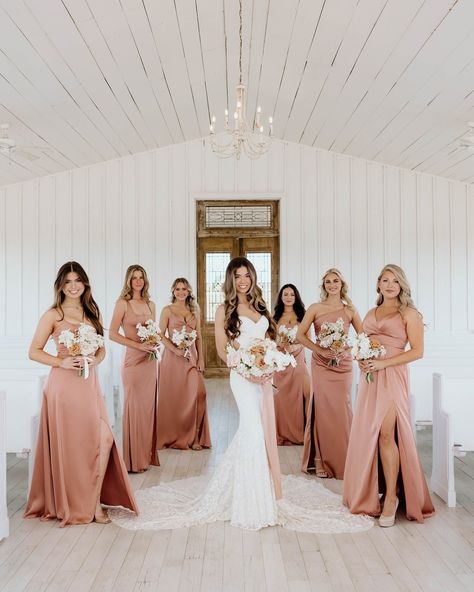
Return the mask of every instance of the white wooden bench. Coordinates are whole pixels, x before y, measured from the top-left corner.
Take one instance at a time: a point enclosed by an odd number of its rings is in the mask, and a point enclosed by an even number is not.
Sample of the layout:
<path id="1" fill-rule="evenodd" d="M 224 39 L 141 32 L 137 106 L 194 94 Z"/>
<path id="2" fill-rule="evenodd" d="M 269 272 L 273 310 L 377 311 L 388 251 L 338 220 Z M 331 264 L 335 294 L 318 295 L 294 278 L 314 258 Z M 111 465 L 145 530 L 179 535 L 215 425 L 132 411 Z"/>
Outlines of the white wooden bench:
<path id="1" fill-rule="evenodd" d="M 471 368 L 471 378 L 448 377 L 439 373 L 433 373 L 433 457 L 431 481 L 431 489 L 447 503 L 448 507 L 456 507 L 456 496 L 454 472 L 454 458 L 455 454 L 474 450 L 474 437 L 472 407 L 474 399 L 474 374 Z"/>
<path id="2" fill-rule="evenodd" d="M 6 480 L 6 408 L 6 394 L 4 391 L 0 391 L 0 540 L 7 537 L 9 534 L 9 523 L 6 492 L 7 491 Z"/>

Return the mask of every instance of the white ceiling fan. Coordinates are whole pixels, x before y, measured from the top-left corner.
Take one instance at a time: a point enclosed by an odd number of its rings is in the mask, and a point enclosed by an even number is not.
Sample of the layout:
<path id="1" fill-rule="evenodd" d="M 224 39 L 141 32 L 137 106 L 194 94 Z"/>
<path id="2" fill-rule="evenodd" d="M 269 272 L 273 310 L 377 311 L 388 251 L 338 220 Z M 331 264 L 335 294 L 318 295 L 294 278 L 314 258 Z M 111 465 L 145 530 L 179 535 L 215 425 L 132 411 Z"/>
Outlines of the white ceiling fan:
<path id="1" fill-rule="evenodd" d="M 474 121 L 471 121 L 467 123 L 469 129 L 468 130 L 465 134 L 465 135 L 460 138 L 460 147 L 465 149 L 474 150 Z"/>
<path id="2" fill-rule="evenodd" d="M 28 160 L 34 161 L 40 158 L 42 152 L 50 152 L 54 151 L 50 147 L 33 146 L 19 145 L 10 135 L 10 124 L 4 123 L 0 125 L 0 154 L 10 157 L 15 154 Z"/>

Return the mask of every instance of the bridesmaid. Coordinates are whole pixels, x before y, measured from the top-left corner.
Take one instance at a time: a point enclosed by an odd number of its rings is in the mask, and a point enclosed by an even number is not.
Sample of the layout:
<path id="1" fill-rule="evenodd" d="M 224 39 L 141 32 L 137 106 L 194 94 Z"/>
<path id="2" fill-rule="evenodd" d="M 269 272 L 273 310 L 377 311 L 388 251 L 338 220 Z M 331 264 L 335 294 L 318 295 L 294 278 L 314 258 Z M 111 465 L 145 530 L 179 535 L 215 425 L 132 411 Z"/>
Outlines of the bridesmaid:
<path id="1" fill-rule="evenodd" d="M 145 324 L 147 320 L 156 318 L 155 304 L 149 298 L 149 282 L 144 268 L 136 264 L 127 268 L 123 289 L 115 307 L 109 330 L 109 339 L 127 347 L 122 367 L 122 379 L 125 396 L 123 419 L 123 456 L 128 472 L 144 472 L 151 465 L 160 466 L 156 443 L 156 417 L 158 374 L 158 365 L 156 360 L 150 360 L 149 354 L 156 348 L 140 341 L 137 335 L 137 323 Z M 118 333 L 121 326 L 125 335 Z"/>
<path id="2" fill-rule="evenodd" d="M 203 378 L 204 364 L 200 323 L 200 313 L 189 283 L 185 278 L 177 278 L 171 286 L 172 302 L 161 311 L 160 326 L 165 349 L 160 367 L 158 409 L 157 422 L 157 448 L 173 448 L 198 450 L 211 447 L 207 413 L 206 392 Z M 195 330 L 198 337 L 189 350 L 189 355 L 185 356 L 185 352 L 174 344 L 172 340 L 174 330 L 181 331 L 184 327 L 188 333 Z"/>
<path id="3" fill-rule="evenodd" d="M 65 346 L 58 342 L 62 331 L 68 329 L 74 331 L 82 322 L 91 325 L 99 334 L 103 335 L 102 323 L 98 307 L 92 296 L 89 280 L 82 266 L 75 261 L 64 264 L 60 269 L 54 283 L 55 303 L 41 318 L 29 349 L 29 358 L 52 367 L 44 390 L 33 477 L 25 514 L 26 518 L 38 517 L 44 520 L 55 518 L 61 521 L 60 526 L 71 524 L 84 524 L 94 521 L 102 523 L 110 522 L 101 504 L 123 506 L 137 513 L 137 508 L 125 467 L 116 447 L 94 367 L 104 359 L 106 349 L 100 348 L 94 355 L 89 357 L 90 375 L 86 380 L 78 372 L 83 366 L 83 357 L 70 355 Z M 46 353 L 44 348 L 51 335 L 56 344 L 57 356 Z"/>
<path id="4" fill-rule="evenodd" d="M 296 367 L 289 366 L 283 371 L 274 374 L 273 384 L 277 391 L 274 400 L 276 420 L 277 438 L 278 445 L 303 444 L 306 410 L 310 393 L 310 378 L 305 358 L 304 348 L 300 343 L 288 344 L 283 348 L 293 354 L 297 363 Z M 274 312 L 274 320 L 280 330 L 281 326 L 290 329 L 296 328 L 303 319 L 305 312 L 305 308 L 298 290 L 293 284 L 285 284 L 280 290 Z"/>
<path id="5" fill-rule="evenodd" d="M 323 322 L 334 322 L 341 318 L 344 322 L 344 329 L 348 334 L 351 324 L 358 334 L 362 329 L 362 323 L 359 315 L 348 295 L 348 286 L 338 269 L 330 268 L 322 278 L 320 301 L 311 305 L 305 315 L 297 333 L 297 340 L 312 351 L 312 393 L 308 408 L 308 416 L 305 432 L 302 471 L 307 472 L 314 469 L 317 477 L 342 479 L 343 477 L 352 418 L 351 394 L 352 378 L 352 360 L 348 350 L 345 357 L 336 365 L 329 365 L 330 360 L 336 356 L 329 350 L 322 348 L 306 336 L 313 323 L 315 335 L 319 334 Z"/>
<path id="6" fill-rule="evenodd" d="M 421 522 L 434 513 L 425 478 L 418 456 L 410 421 L 408 375 L 407 364 L 423 357 L 424 328 L 421 315 L 413 303 L 407 278 L 400 267 L 391 264 L 385 266 L 378 277 L 377 286 L 377 306 L 368 312 L 363 323 L 363 330 L 382 344 L 386 350 L 385 357 L 360 362 L 361 376 L 353 425 L 350 439 L 344 481 L 343 500 L 352 513 L 364 513 L 379 517 L 380 526 L 388 527 L 393 525 L 399 501 L 397 495 L 404 498 L 407 518 Z M 369 370 L 374 377 L 370 384 L 363 377 Z M 381 515 L 381 503 L 379 492 L 384 494 L 383 510 Z M 379 460 L 383 469 L 379 474 Z M 410 349 L 404 351 L 408 342 Z"/>

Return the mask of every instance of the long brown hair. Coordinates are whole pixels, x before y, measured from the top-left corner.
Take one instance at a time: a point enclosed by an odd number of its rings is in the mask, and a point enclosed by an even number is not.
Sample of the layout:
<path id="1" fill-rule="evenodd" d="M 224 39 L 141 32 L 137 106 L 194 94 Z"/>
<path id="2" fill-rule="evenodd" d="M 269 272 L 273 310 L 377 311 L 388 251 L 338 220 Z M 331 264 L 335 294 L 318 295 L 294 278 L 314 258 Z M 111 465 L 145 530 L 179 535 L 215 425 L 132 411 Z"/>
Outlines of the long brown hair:
<path id="1" fill-rule="evenodd" d="M 141 291 L 141 296 L 147 303 L 150 301 L 149 286 L 149 282 L 146 271 L 140 264 L 135 264 L 128 267 L 125 276 L 124 284 L 119 298 L 128 301 L 133 298 L 132 278 L 135 271 L 141 272 L 144 280 L 144 285 Z"/>
<path id="2" fill-rule="evenodd" d="M 418 312 L 422 316 L 416 307 L 411 296 L 411 291 L 408 280 L 404 271 L 398 265 L 392 264 L 386 264 L 380 273 L 377 280 L 377 289 L 378 297 L 376 303 L 378 307 L 384 302 L 384 298 L 380 291 L 379 283 L 384 273 L 387 271 L 391 272 L 397 279 L 400 287 L 400 291 L 397 297 L 399 301 L 399 310 L 401 314 L 406 308 L 412 308 Z"/>
<path id="3" fill-rule="evenodd" d="M 262 290 L 257 283 L 257 274 L 254 266 L 246 257 L 236 257 L 230 261 L 226 269 L 224 285 L 224 289 L 225 299 L 224 303 L 225 315 L 224 326 L 227 336 L 232 340 L 237 338 L 240 334 L 240 328 L 241 322 L 237 313 L 238 301 L 236 286 L 235 275 L 236 270 L 242 267 L 246 267 L 249 273 L 251 280 L 251 287 L 246 295 L 248 303 L 259 313 L 267 318 L 269 323 L 267 333 L 271 339 L 275 339 L 277 334 L 276 325 L 268 310 L 262 294 Z"/>
<path id="4" fill-rule="evenodd" d="M 294 284 L 288 283 L 282 286 L 280 290 L 278 295 L 276 304 L 274 308 L 274 312 L 273 317 L 277 323 L 283 315 L 285 306 L 283 300 L 283 293 L 285 289 L 289 288 L 293 291 L 295 299 L 293 306 L 293 310 L 296 315 L 298 322 L 301 322 L 305 314 L 306 310 L 300 294 L 298 290 Z"/>
<path id="5" fill-rule="evenodd" d="M 340 300 L 351 310 L 355 308 L 350 298 L 348 293 L 349 289 L 348 285 L 341 272 L 336 268 L 329 268 L 324 274 L 321 281 L 320 301 L 323 302 L 328 298 L 328 293 L 324 285 L 326 277 L 330 274 L 336 274 L 341 282 Z"/>
<path id="6" fill-rule="evenodd" d="M 180 283 L 184 284 L 189 293 L 185 301 L 185 305 L 190 311 L 194 313 L 198 308 L 196 300 L 192 290 L 192 286 L 186 278 L 180 277 L 175 279 L 171 287 L 171 302 L 174 303 L 176 302 L 176 298 L 174 295 L 174 291 L 178 284 Z"/>
<path id="7" fill-rule="evenodd" d="M 87 274 L 81 265 L 75 261 L 71 261 L 62 265 L 57 274 L 54 284 L 54 303 L 51 308 L 57 310 L 62 315 L 60 320 L 64 319 L 64 312 L 62 307 L 65 297 L 63 290 L 66 280 L 68 274 L 72 272 L 77 274 L 84 287 L 84 291 L 80 297 L 80 301 L 83 308 L 84 317 L 88 319 L 100 335 L 104 334 L 103 326 L 100 321 L 100 312 L 97 304 L 92 296 L 90 284 Z"/>

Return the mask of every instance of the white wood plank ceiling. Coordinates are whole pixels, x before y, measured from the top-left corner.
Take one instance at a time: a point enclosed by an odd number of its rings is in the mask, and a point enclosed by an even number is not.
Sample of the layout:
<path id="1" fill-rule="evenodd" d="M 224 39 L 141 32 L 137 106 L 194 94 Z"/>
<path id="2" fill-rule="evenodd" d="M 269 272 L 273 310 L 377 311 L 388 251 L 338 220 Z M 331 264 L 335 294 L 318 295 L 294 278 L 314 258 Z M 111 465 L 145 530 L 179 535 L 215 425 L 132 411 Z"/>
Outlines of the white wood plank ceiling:
<path id="1" fill-rule="evenodd" d="M 238 80 L 238 0 L 0 0 L 0 122 L 10 122 L 10 134 L 18 144 L 48 147 L 49 151 L 34 151 L 34 161 L 18 153 L 0 156 L 0 184 L 10 183 L 158 147 L 206 136 L 212 112 L 222 121 L 224 107 L 234 108 L 234 88 Z M 468 182 L 474 182 L 474 151 L 459 148 L 459 140 L 474 117 L 474 0 L 243 0 L 243 79 L 248 85 L 248 113 L 254 113 L 257 105 L 274 117 L 275 137 Z"/>

